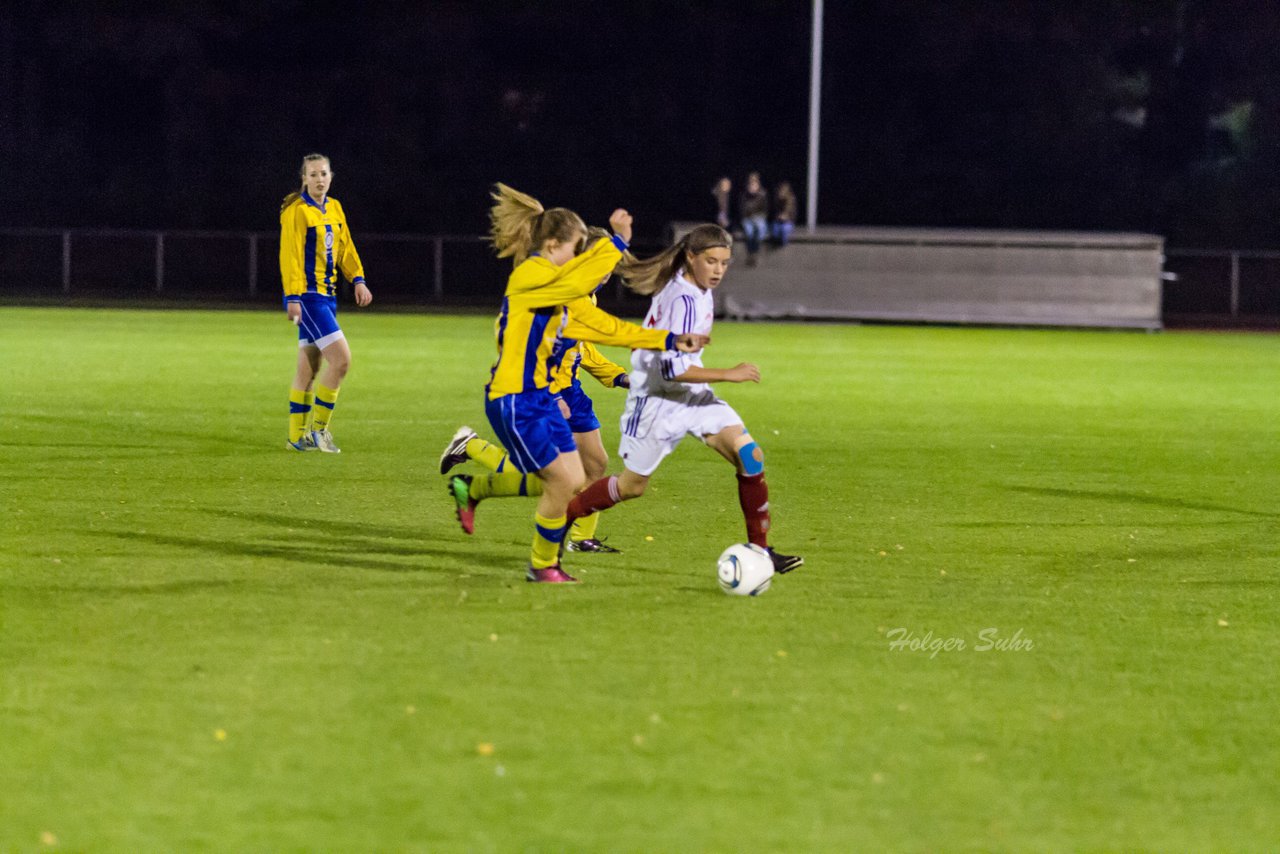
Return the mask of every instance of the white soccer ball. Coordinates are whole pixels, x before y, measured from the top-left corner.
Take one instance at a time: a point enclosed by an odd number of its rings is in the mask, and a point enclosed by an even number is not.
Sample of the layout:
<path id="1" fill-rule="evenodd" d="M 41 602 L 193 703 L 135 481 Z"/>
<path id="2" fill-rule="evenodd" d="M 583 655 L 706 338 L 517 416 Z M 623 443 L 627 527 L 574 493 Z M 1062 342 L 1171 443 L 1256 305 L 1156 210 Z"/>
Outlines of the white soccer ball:
<path id="1" fill-rule="evenodd" d="M 726 549 L 720 556 L 717 563 L 717 572 L 719 584 L 727 595 L 756 596 L 766 591 L 769 587 L 774 574 L 773 561 L 766 550 L 754 544 L 735 544 Z"/>

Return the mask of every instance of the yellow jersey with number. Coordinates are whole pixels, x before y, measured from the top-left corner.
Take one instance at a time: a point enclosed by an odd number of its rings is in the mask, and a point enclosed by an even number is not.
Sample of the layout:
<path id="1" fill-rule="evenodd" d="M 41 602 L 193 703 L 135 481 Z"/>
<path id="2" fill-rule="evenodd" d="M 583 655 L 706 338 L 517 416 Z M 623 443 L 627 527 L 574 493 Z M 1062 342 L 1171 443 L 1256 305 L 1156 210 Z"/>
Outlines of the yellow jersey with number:
<path id="1" fill-rule="evenodd" d="M 285 301 L 299 301 L 304 293 L 331 297 L 336 295 L 339 271 L 351 284 L 364 283 L 364 270 L 348 227 L 344 211 L 337 199 L 328 196 L 322 203 L 317 203 L 304 190 L 298 198 L 283 207 L 281 215 L 280 265 Z"/>

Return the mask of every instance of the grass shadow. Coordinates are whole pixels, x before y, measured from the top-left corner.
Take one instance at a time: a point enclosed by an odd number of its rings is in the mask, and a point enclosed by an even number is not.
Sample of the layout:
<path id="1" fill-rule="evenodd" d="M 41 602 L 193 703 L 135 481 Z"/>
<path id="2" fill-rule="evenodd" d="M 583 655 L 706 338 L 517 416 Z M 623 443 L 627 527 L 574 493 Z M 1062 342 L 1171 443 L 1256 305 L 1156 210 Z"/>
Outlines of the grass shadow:
<path id="1" fill-rule="evenodd" d="M 1089 499 L 1129 505 L 1141 505 L 1166 509 L 1238 514 L 1264 519 L 1273 519 L 1280 518 L 1278 513 L 1259 511 L 1223 505 L 1129 492 L 1028 486 L 1007 486 L 1009 490 L 1028 494 L 1075 499 Z"/>
<path id="2" fill-rule="evenodd" d="M 197 512 L 203 516 L 217 516 L 240 522 L 255 522 L 266 526 L 289 529 L 314 529 L 315 533 L 330 536 L 336 534 L 365 537 L 386 537 L 417 541 L 426 541 L 432 538 L 427 530 L 403 527 L 398 528 L 384 525 L 376 526 L 364 522 L 263 512 L 251 512 L 210 508 L 203 508 Z"/>
<path id="3" fill-rule="evenodd" d="M 231 557 L 258 557 L 311 566 L 322 565 L 340 569 L 355 568 L 395 572 L 445 572 L 449 570 L 436 566 L 410 565 L 406 563 L 369 556 L 370 552 L 419 556 L 438 561 L 442 559 L 461 570 L 478 564 L 509 572 L 519 559 L 512 555 L 486 551 L 463 555 L 454 550 L 424 549 L 411 550 L 397 549 L 390 551 L 378 544 L 325 542 L 323 548 L 309 551 L 292 542 L 286 544 L 157 534 L 129 531 L 92 531 L 95 535 L 125 540 L 141 541 L 156 545 L 188 549 L 199 552 Z"/>

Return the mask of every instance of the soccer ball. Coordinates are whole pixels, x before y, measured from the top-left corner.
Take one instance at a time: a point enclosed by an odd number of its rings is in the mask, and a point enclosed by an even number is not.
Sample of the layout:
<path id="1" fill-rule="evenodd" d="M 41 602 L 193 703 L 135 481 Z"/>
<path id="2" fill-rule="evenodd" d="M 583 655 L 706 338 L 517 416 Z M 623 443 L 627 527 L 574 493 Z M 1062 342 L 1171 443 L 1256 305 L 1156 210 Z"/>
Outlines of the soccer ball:
<path id="1" fill-rule="evenodd" d="M 717 563 L 717 572 L 719 584 L 727 595 L 755 596 L 764 592 L 769 588 L 774 572 L 772 559 L 766 550 L 754 544 L 735 544 L 726 549 L 720 556 Z"/>

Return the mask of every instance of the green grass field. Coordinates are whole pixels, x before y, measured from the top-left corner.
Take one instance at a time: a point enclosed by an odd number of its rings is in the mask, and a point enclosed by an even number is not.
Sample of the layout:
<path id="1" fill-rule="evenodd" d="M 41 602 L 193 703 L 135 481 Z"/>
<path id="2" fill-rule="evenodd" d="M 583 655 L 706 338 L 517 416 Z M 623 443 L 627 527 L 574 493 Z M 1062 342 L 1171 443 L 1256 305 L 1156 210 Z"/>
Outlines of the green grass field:
<path id="1" fill-rule="evenodd" d="M 343 313 L 356 358 L 332 426 L 344 453 L 296 455 L 283 450 L 294 331 L 278 313 L 0 308 L 0 349 L 0 850 L 450 851 L 1259 850 L 1280 847 L 1280 754 L 1276 718 L 1280 469 L 1280 338 L 1264 335 L 720 324 L 707 363 L 758 362 L 764 383 L 720 388 L 766 449 L 777 545 L 808 560 L 759 599 L 726 598 L 714 583 L 714 557 L 744 534 L 729 466 L 690 441 L 665 463 L 646 498 L 609 512 L 600 527 L 624 555 L 569 557 L 578 587 L 524 584 L 533 504 L 521 498 L 482 505 L 474 539 L 458 531 L 436 467 L 440 449 L 461 422 L 490 435 L 480 400 L 492 348 L 489 318 Z M 590 390 L 614 451 L 622 394 Z M 985 649 L 992 635 L 1018 648 Z"/>

